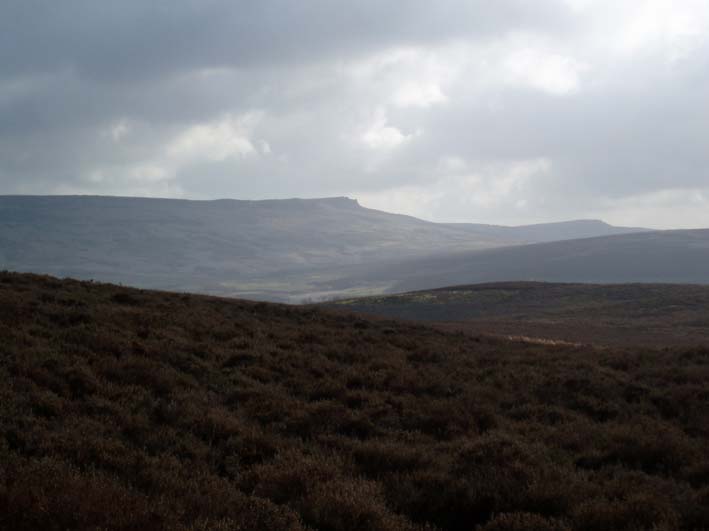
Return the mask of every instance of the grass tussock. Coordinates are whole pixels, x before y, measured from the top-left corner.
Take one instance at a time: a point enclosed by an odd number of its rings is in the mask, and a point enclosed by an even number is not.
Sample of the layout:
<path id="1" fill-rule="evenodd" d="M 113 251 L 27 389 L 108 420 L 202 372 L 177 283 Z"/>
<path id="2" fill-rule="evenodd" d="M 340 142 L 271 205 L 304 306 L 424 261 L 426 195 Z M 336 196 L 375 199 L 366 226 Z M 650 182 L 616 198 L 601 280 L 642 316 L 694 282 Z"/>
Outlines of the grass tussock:
<path id="1" fill-rule="evenodd" d="M 314 309 L 137 290 L 6 272 L 0 275 L 0 529 L 165 529 L 480 530 L 485 531 L 709 529 L 709 348 L 653 349 L 611 349 L 516 342 L 441 331 L 420 325 L 368 319 Z"/>

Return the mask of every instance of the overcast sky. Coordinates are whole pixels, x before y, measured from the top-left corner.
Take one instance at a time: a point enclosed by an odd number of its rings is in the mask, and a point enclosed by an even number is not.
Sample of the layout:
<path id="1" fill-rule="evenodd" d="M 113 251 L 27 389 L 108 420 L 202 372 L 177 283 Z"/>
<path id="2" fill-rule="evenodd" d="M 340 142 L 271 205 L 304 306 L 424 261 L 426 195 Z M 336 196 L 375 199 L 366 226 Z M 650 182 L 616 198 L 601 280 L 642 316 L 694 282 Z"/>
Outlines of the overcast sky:
<path id="1" fill-rule="evenodd" d="M 578 218 L 602 218 L 612 223 L 666 228 L 709 227 L 709 2 L 702 0 L 296 0 L 92 1 L 3 0 L 0 4 L 0 194 L 95 194 L 198 198 L 259 198 L 351 196 L 368 206 L 434 220 L 516 224 Z"/>

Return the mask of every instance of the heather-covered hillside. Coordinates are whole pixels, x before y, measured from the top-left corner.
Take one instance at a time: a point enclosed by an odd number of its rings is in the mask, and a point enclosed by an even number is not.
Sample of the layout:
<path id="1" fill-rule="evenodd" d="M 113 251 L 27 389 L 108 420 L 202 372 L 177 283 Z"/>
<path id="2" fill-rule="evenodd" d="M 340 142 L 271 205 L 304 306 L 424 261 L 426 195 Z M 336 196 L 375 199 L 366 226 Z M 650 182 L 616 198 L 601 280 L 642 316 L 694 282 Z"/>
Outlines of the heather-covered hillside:
<path id="1" fill-rule="evenodd" d="M 523 336 L 546 340 L 588 343 L 600 345 L 649 346 L 661 347 L 709 345 L 709 286 L 673 284 L 583 284 L 528 282 L 501 282 L 457 286 L 392 295 L 385 295 L 341 300 L 327 304 L 352 311 L 391 318 L 435 322 L 444 328 L 506 336 Z"/>
<path id="2" fill-rule="evenodd" d="M 709 348 L 607 349 L 539 345 L 440 331 L 425 326 L 305 308 L 131 289 L 38 276 L 2 273 L 0 277 L 0 528 L 18 530 L 51 529 L 131 529 L 514 530 L 707 529 L 709 523 Z"/>

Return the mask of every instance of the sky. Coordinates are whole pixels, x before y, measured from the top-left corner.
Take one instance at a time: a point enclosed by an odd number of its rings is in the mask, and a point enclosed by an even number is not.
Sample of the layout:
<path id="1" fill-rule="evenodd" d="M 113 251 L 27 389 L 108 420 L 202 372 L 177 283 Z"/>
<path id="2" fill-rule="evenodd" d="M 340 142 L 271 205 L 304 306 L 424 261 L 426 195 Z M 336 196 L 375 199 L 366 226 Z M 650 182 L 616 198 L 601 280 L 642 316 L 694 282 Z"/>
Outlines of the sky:
<path id="1" fill-rule="evenodd" d="M 365 206 L 438 221 L 521 224 L 596 217 L 615 224 L 661 228 L 709 228 L 709 3 L 705 0 L 320 0 L 124 0 L 120 2 L 5 0 L 0 5 L 0 194 L 89 194 L 203 199 L 222 198 L 249 199 L 350 196 Z"/>

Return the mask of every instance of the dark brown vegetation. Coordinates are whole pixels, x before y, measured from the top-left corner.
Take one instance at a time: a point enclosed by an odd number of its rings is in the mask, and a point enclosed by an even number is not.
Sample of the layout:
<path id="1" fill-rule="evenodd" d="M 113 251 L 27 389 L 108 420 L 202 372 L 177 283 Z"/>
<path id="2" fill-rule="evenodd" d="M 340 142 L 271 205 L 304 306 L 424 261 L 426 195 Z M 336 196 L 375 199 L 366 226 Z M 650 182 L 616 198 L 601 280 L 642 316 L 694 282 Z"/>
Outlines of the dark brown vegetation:
<path id="1" fill-rule="evenodd" d="M 516 530 L 709 529 L 709 348 L 623 350 L 543 346 L 441 331 L 422 325 L 368 319 L 322 310 L 137 290 L 28 275 L 0 273 L 0 529 L 269 529 L 376 530 L 433 529 L 501 531 Z"/>
<path id="2" fill-rule="evenodd" d="M 672 284 L 567 284 L 532 282 L 505 282 L 450 287 L 395 295 L 385 295 L 338 301 L 332 305 L 354 311 L 393 318 L 436 322 L 444 329 L 505 336 L 518 336 L 615 346 L 680 346 L 709 345 L 709 286 Z"/>

